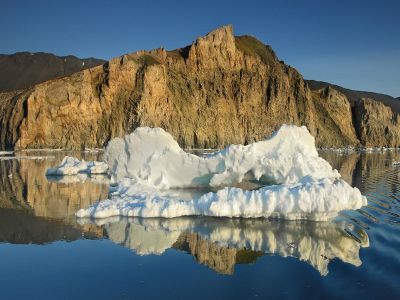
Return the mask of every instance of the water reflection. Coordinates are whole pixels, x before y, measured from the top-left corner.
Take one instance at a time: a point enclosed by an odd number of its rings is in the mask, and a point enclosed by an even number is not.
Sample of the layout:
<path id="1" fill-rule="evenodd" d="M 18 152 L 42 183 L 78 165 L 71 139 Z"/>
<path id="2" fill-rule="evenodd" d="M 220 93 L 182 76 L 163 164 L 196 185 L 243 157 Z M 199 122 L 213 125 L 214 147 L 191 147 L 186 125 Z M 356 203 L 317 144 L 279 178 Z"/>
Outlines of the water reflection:
<path id="1" fill-rule="evenodd" d="M 77 210 L 107 197 L 108 189 L 107 178 L 103 178 L 94 180 L 78 181 L 66 178 L 58 180 L 48 180 L 45 175 L 45 171 L 64 156 L 64 153 L 54 153 L 57 157 L 51 160 L 41 159 L 6 160 L 0 161 L 0 241 L 14 243 L 45 243 L 57 240 L 73 240 L 84 237 L 103 237 L 102 229 L 92 225 L 82 226 L 76 223 L 74 215 Z M 28 156 L 37 157 L 37 153 L 31 152 L 23 155 Z M 88 154 L 82 153 L 74 153 L 78 156 L 84 156 L 87 160 Z"/>
<path id="2" fill-rule="evenodd" d="M 359 254 L 360 247 L 367 247 L 369 243 L 367 234 L 363 232 L 361 240 L 355 240 L 345 232 L 346 223 L 318 222 L 295 222 L 271 221 L 263 219 L 254 219 L 202 218 L 198 217 L 166 219 L 159 219 L 123 218 L 115 217 L 106 219 L 94 220 L 79 220 L 82 224 L 93 223 L 103 227 L 112 241 L 136 251 L 139 255 L 160 254 L 170 248 L 186 251 L 194 256 L 199 263 L 204 264 L 217 271 L 224 274 L 233 274 L 235 264 L 253 262 L 260 256 L 264 254 L 271 254 L 283 257 L 294 257 L 311 265 L 323 275 L 328 274 L 328 265 L 331 260 L 337 258 L 344 262 L 357 266 L 361 265 Z"/>
<path id="3" fill-rule="evenodd" d="M 103 176 L 75 176 L 46 178 L 44 174 L 46 169 L 60 162 L 65 153 L 54 153 L 54 160 L 0 160 L 0 242 L 19 243 L 25 244 L 34 243 L 41 244 L 59 240 L 71 241 L 83 238 L 108 238 L 115 243 L 131 249 L 140 255 L 156 254 L 161 256 L 168 248 L 190 253 L 198 263 L 205 265 L 222 274 L 234 274 L 236 264 L 254 263 L 263 255 L 277 255 L 283 257 L 293 257 L 312 266 L 322 275 L 328 274 L 330 261 L 336 259 L 354 266 L 361 266 L 360 249 L 369 246 L 369 237 L 374 224 L 380 223 L 377 237 L 388 240 L 397 232 L 391 227 L 386 227 L 381 224 L 400 224 L 400 197 L 398 187 L 400 176 L 400 167 L 392 165 L 392 161 L 400 161 L 399 152 L 382 153 L 362 153 L 340 154 L 332 152 L 321 153 L 342 175 L 350 184 L 359 188 L 369 198 L 369 205 L 358 211 L 344 212 L 342 216 L 333 222 L 285 222 L 281 221 L 208 218 L 144 219 L 135 218 L 127 219 L 119 217 L 94 221 L 90 220 L 82 220 L 78 223 L 74 216 L 76 211 L 108 196 L 108 179 Z M 97 154 L 73 153 L 72 155 L 89 160 L 98 160 Z"/>
<path id="4" fill-rule="evenodd" d="M 67 222 L 63 222 L 35 216 L 29 211 L 25 211 L 9 209 L 0 209 L 0 242 L 5 242 L 15 244 L 45 244 L 60 240 L 73 241 L 82 238 L 94 239 L 103 237 L 104 234 L 102 228 L 89 224 L 79 226 Z"/>

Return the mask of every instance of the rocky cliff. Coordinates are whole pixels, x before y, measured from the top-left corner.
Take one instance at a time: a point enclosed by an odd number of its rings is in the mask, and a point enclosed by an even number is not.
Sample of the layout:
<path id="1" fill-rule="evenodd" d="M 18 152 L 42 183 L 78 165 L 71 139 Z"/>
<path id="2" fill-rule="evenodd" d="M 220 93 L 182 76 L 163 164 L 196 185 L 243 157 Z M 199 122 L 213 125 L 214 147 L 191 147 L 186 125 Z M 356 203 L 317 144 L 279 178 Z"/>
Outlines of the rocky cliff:
<path id="1" fill-rule="evenodd" d="M 332 88 L 328 88 L 312 92 L 299 73 L 279 60 L 272 49 L 251 36 L 234 37 L 232 26 L 225 26 L 199 38 L 189 46 L 172 51 L 161 49 L 131 53 L 111 60 L 103 65 L 84 70 L 67 77 L 47 81 L 25 90 L 0 94 L 0 148 L 60 148 L 79 149 L 83 147 L 103 147 L 112 137 L 124 135 L 139 126 L 159 126 L 172 134 L 184 148 L 219 148 L 231 143 L 248 143 L 262 139 L 283 124 L 305 125 L 316 138 L 317 144 L 324 147 L 335 147 L 364 144 L 380 146 L 382 141 L 367 137 L 368 143 L 361 137 L 362 129 L 354 125 L 354 114 L 346 97 Z M 398 146 L 398 136 L 388 135 L 384 144 Z"/>
<path id="2" fill-rule="evenodd" d="M 362 144 L 368 147 L 376 146 L 376 144 L 387 147 L 398 147 L 400 144 L 400 117 L 397 113 L 393 113 L 391 109 L 382 103 L 369 99 L 361 99 L 355 103 L 354 113 L 356 130 L 359 134 L 359 138 Z"/>
<path id="3" fill-rule="evenodd" d="M 354 106 L 357 101 L 363 98 L 368 98 L 376 101 L 381 102 L 385 105 L 390 107 L 393 111 L 399 113 L 400 111 L 400 98 L 395 98 L 389 95 L 372 92 L 353 90 L 349 89 L 330 83 L 321 81 L 311 80 L 306 80 L 307 83 L 311 90 L 318 90 L 330 87 L 344 94 L 348 99 L 351 105 Z"/>

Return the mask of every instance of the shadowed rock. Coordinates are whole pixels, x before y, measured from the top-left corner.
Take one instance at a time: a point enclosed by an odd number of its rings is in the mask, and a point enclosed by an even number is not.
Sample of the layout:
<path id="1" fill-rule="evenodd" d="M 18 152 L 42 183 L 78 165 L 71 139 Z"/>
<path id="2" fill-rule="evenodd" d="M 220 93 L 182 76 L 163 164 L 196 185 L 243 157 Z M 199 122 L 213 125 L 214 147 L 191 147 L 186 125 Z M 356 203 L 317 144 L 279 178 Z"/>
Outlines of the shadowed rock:
<path id="1" fill-rule="evenodd" d="M 68 76 L 76 72 L 99 65 L 105 62 L 104 60 L 93 58 L 80 59 L 72 55 L 66 56 L 58 56 L 48 53 L 39 52 L 35 53 L 27 52 L 20 52 L 9 55 L 0 54 L 0 92 L 10 91 L 24 89 L 39 83 L 52 79 L 60 77 Z"/>

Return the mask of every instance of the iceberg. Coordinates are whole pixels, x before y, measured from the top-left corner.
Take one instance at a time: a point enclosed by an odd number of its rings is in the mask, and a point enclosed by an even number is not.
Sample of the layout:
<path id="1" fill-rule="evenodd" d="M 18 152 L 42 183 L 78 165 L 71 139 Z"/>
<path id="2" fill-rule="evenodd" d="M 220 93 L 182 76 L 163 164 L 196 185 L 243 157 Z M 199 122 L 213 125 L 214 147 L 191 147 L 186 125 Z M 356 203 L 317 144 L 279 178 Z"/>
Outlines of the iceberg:
<path id="1" fill-rule="evenodd" d="M 130 179 L 125 179 L 120 182 L 110 199 L 101 201 L 86 209 L 79 210 L 76 215 L 80 217 L 106 218 L 117 215 L 131 217 L 161 217 L 168 218 L 184 216 L 240 217 L 245 218 L 282 218 L 290 220 L 303 219 L 322 221 L 328 220 L 334 217 L 342 210 L 359 208 L 365 204 L 364 198 L 358 189 L 352 188 L 343 180 L 333 179 L 324 179 L 313 181 L 308 177 L 296 184 L 285 184 L 268 186 L 252 191 L 231 187 L 226 187 L 215 192 L 209 192 L 197 197 L 189 199 L 183 195 L 181 190 L 159 190 L 153 187 L 135 183 Z"/>
<path id="2" fill-rule="evenodd" d="M 367 204 L 367 200 L 357 188 L 353 188 L 341 178 L 339 173 L 331 167 L 329 163 L 319 156 L 312 136 L 305 127 L 284 125 L 268 139 L 245 146 L 241 145 L 232 145 L 220 151 L 201 157 L 184 152 L 170 134 L 159 128 L 138 128 L 132 133 L 122 138 L 115 138 L 109 142 L 104 155 L 104 161 L 108 165 L 112 183 L 116 183 L 109 199 L 101 201 L 76 213 L 77 217 L 107 218 L 113 216 L 142 217 L 161 217 L 168 218 L 186 216 L 238 217 L 247 218 L 266 218 L 303 219 L 323 221 L 333 218 L 342 210 L 359 208 Z M 236 186 L 244 182 L 256 182 L 263 186 L 256 190 L 245 190 Z M 205 188 L 212 189 L 201 193 L 186 192 L 188 188 L 193 189 Z"/>
<path id="3" fill-rule="evenodd" d="M 329 178 L 340 178 L 339 173 L 331 167 L 329 163 L 320 157 L 315 146 L 314 139 L 305 127 L 301 127 L 284 125 L 268 139 L 245 146 L 241 145 L 232 145 L 223 150 L 201 157 L 184 152 L 170 134 L 159 128 L 137 128 L 133 133 L 122 138 L 115 138 L 109 142 L 104 155 L 104 161 L 109 165 L 111 173 L 117 181 L 126 177 L 165 189 L 170 188 L 177 188 L 210 186 L 214 187 L 232 185 L 241 182 L 245 179 L 277 184 L 286 183 L 296 183 L 305 176 L 311 176 L 315 179 Z"/>
<path id="4" fill-rule="evenodd" d="M 63 159 L 59 166 L 53 168 L 49 168 L 46 172 L 46 176 L 56 176 L 73 175 L 77 175 L 78 173 L 95 174 L 106 174 L 108 170 L 108 166 L 107 163 L 94 161 L 86 162 L 84 160 L 80 160 L 74 157 L 67 156 L 63 158 Z"/>

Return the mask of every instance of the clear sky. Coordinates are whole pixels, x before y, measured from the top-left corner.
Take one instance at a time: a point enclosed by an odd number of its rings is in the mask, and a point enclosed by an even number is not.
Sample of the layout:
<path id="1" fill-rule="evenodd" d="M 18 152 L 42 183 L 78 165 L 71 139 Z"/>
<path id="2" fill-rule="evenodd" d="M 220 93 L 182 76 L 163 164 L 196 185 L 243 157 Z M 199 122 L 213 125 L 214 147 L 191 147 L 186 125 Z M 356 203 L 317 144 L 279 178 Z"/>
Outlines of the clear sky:
<path id="1" fill-rule="evenodd" d="M 315 79 L 335 83 L 349 88 L 386 93 L 395 97 L 400 97 L 400 0 L 330 0 L 295 0 L 255 1 L 249 0 L 233 1 L 202 0 L 194 1 L 169 1 L 75 0 L 0 0 L 0 53 L 12 53 L 20 51 L 41 51 L 64 55 L 71 54 L 81 57 L 95 57 L 107 59 L 126 53 L 142 49 L 150 49 L 162 46 L 168 49 L 175 49 L 189 44 L 196 38 L 222 25 L 232 24 L 236 35 L 251 34 L 273 47 L 280 59 L 297 68 L 306 79 Z"/>

